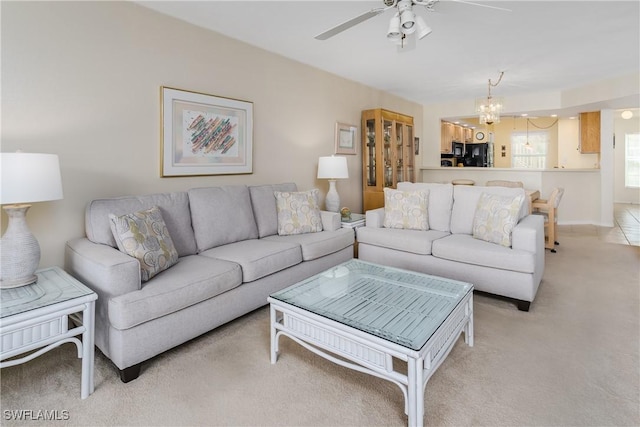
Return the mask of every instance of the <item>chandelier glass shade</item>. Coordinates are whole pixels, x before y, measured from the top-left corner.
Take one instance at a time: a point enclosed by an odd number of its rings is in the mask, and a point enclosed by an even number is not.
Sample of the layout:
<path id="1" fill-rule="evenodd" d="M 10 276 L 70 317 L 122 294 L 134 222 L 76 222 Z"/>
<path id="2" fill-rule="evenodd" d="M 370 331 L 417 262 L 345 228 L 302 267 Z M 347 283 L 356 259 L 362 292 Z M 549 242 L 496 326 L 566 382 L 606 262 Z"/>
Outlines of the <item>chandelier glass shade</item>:
<path id="1" fill-rule="evenodd" d="M 476 111 L 479 116 L 479 120 L 480 124 L 485 124 L 490 125 L 496 123 L 500 123 L 500 119 L 503 108 L 503 99 L 490 96 L 486 98 L 478 98 L 476 101 Z"/>
<path id="2" fill-rule="evenodd" d="M 500 82 L 504 74 L 504 70 L 500 75 L 498 80 L 494 85 L 489 78 L 488 85 L 488 94 L 486 98 L 480 98 L 476 99 L 475 111 L 479 116 L 479 120 L 480 124 L 485 124 L 489 125 L 500 122 L 500 117 L 503 109 L 504 103 L 502 98 L 493 97 L 491 93 L 491 87 L 497 86 Z"/>

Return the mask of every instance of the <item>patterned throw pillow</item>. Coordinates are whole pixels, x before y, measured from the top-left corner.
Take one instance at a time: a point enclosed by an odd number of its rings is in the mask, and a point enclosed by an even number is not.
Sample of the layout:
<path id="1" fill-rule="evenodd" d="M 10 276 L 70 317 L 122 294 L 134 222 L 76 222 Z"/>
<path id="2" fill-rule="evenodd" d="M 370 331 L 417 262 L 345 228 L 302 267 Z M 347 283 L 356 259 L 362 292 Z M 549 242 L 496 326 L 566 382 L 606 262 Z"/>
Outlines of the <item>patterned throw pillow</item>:
<path id="1" fill-rule="evenodd" d="M 298 192 L 284 192 L 274 191 L 276 203 L 278 222 L 278 235 L 291 235 L 315 232 L 319 232 L 323 230 L 318 201 L 319 189 L 308 190 L 310 191 Z"/>
<path id="2" fill-rule="evenodd" d="M 473 237 L 482 240 L 508 247 L 512 245 L 512 231 L 517 222 L 520 209 L 524 201 L 524 196 L 520 195 L 515 197 L 494 195 L 486 193 L 482 193 L 477 206 L 474 218 L 472 233 Z"/>
<path id="3" fill-rule="evenodd" d="M 389 228 L 409 229 L 418 230 L 429 230 L 428 217 L 428 191 L 423 190 L 411 191 L 403 191 L 386 188 L 384 188 L 384 195 L 385 199 L 384 208 L 384 227 Z"/>
<path id="4" fill-rule="evenodd" d="M 178 262 L 178 255 L 158 207 L 155 206 L 146 210 L 120 216 L 109 214 L 110 226 L 119 250 L 137 259 L 140 264 L 142 282 L 145 282 Z"/>

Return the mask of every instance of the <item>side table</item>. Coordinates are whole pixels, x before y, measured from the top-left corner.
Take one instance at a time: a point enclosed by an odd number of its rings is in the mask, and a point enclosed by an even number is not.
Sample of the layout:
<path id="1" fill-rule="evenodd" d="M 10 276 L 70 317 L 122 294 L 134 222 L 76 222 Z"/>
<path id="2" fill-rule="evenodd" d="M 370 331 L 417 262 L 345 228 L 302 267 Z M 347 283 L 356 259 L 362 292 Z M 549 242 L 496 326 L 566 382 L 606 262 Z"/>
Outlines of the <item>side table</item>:
<path id="1" fill-rule="evenodd" d="M 94 390 L 94 326 L 96 294 L 60 268 L 52 267 L 36 271 L 38 281 L 30 285 L 9 289 L 0 289 L 0 368 L 8 367 L 27 362 L 65 343 L 72 342 L 77 346 L 78 358 L 82 358 L 81 398 L 85 400 Z M 69 316 L 78 326 L 69 329 Z M 13 358 L 26 352 L 32 352 L 20 358 Z M 76 337 L 82 334 L 82 342 Z"/>
<path id="2" fill-rule="evenodd" d="M 354 258 L 358 258 L 358 248 L 357 235 L 356 228 L 362 227 L 366 225 L 365 221 L 366 215 L 364 214 L 351 213 L 350 218 L 346 219 L 347 218 L 341 218 L 341 228 L 351 228 L 354 230 L 354 234 L 356 239 L 354 243 Z"/>

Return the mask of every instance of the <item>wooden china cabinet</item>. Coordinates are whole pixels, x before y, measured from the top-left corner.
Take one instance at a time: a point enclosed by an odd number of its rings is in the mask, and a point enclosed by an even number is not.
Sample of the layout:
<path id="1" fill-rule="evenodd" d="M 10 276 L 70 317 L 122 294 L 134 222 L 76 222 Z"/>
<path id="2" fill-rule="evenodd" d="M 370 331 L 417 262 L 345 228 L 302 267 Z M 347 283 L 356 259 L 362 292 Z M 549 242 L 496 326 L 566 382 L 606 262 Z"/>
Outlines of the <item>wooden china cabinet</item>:
<path id="1" fill-rule="evenodd" d="M 384 188 L 396 188 L 397 183 L 404 181 L 415 182 L 416 177 L 415 164 L 414 129 L 413 117 L 382 109 L 375 109 L 362 111 L 362 148 L 363 170 L 363 210 L 366 211 L 384 206 Z"/>

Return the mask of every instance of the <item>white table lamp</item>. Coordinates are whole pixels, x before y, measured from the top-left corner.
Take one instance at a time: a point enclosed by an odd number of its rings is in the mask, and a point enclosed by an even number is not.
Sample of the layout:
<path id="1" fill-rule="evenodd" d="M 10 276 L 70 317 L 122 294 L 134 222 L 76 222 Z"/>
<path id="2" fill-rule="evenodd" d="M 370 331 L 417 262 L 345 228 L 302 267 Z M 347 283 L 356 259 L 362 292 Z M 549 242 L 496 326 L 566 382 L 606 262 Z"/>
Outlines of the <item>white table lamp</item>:
<path id="1" fill-rule="evenodd" d="M 0 288 L 10 288 L 27 285 L 37 281 L 36 271 L 40 260 L 40 248 L 38 242 L 27 226 L 26 213 L 31 206 L 29 203 L 62 199 L 63 195 L 58 155 L 49 154 L 29 153 L 18 152 L 14 153 L 0 153 L 1 177 L 1 186 L 0 201 L 9 218 L 7 229 L 1 240 L 0 253 Z"/>
<path id="2" fill-rule="evenodd" d="M 348 179 L 348 171 L 347 162 L 345 157 L 328 156 L 319 158 L 317 179 L 328 179 L 329 181 L 330 187 L 325 199 L 326 211 L 338 212 L 340 208 L 340 200 L 339 195 L 336 189 L 336 179 Z"/>

